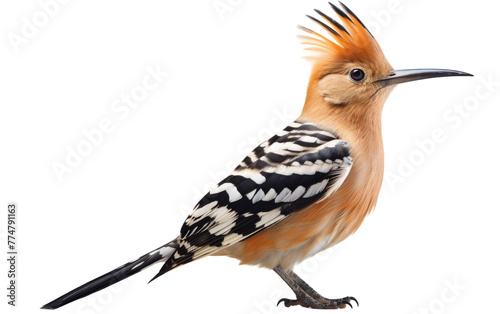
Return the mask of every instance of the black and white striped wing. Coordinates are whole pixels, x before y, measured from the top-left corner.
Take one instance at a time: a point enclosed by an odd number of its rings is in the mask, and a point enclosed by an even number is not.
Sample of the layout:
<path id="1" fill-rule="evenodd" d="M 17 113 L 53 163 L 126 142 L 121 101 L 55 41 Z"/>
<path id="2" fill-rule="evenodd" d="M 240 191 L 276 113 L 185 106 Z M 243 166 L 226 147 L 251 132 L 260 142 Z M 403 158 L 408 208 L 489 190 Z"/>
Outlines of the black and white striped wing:
<path id="1" fill-rule="evenodd" d="M 181 230 L 178 249 L 159 272 L 163 273 L 179 265 L 215 252 L 225 247 L 245 239 L 286 218 L 287 216 L 327 197 L 340 186 L 348 174 L 352 164 L 348 144 L 329 132 L 323 130 L 311 123 L 294 122 L 250 153 L 234 171 L 215 188 L 203 197 L 186 220 Z"/>

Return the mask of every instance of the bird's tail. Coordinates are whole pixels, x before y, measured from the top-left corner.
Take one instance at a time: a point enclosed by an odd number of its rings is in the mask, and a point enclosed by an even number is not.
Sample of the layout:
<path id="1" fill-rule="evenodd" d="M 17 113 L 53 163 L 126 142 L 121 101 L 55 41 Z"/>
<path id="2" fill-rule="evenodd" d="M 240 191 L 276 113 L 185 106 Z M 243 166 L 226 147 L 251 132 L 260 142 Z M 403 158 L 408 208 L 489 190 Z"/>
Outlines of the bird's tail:
<path id="1" fill-rule="evenodd" d="M 167 260 L 175 251 L 178 245 L 177 238 L 170 242 L 142 256 L 135 260 L 125 264 L 101 276 L 90 281 L 43 306 L 42 309 L 55 309 L 105 288 L 139 272 L 156 263 Z"/>

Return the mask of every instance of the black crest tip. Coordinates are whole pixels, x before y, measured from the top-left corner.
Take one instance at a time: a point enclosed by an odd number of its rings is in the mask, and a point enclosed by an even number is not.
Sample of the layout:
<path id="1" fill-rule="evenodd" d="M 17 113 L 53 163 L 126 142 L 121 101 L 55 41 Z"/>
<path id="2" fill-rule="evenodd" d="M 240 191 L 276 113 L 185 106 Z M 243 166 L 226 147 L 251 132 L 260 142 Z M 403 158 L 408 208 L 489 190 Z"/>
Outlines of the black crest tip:
<path id="1" fill-rule="evenodd" d="M 329 16 L 325 14 L 319 10 L 315 9 L 314 11 L 318 13 L 321 16 L 330 22 L 330 23 L 334 25 L 343 32 L 349 35 L 351 34 L 344 28 L 344 26 L 339 23 L 335 20 Z"/>
<path id="2" fill-rule="evenodd" d="M 341 37 L 339 33 L 337 32 L 332 28 L 316 18 L 309 15 L 306 15 L 306 16 L 320 25 L 328 31 L 334 35 L 337 36 Z"/>
<path id="3" fill-rule="evenodd" d="M 340 16 L 348 20 L 352 23 L 354 23 L 353 22 L 349 16 L 343 11 L 336 6 L 330 2 L 329 3 L 330 5 L 335 12 Z"/>
<path id="4" fill-rule="evenodd" d="M 339 0 L 340 5 L 344 8 L 345 11 L 359 22 L 372 37 L 374 37 L 371 33 L 359 18 L 345 5 L 340 1 Z"/>

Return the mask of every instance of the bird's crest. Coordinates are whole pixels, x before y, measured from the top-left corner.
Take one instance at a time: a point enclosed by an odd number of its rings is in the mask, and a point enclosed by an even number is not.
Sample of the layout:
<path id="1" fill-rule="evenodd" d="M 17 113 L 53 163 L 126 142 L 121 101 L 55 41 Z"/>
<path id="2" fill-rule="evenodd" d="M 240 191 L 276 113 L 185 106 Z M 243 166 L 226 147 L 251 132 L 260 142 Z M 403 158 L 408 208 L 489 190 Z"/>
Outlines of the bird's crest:
<path id="1" fill-rule="evenodd" d="M 307 16 L 326 30 L 330 38 L 310 29 L 299 25 L 298 28 L 304 31 L 309 35 L 299 35 L 304 44 L 309 45 L 306 49 L 319 53 L 319 59 L 312 57 L 313 61 L 335 61 L 339 62 L 346 60 L 374 60 L 383 54 L 379 45 L 373 36 L 357 16 L 345 5 L 339 2 L 343 10 L 331 3 L 329 3 L 340 19 L 343 25 L 324 13 L 318 10 L 314 10 L 324 21 L 309 15 Z"/>

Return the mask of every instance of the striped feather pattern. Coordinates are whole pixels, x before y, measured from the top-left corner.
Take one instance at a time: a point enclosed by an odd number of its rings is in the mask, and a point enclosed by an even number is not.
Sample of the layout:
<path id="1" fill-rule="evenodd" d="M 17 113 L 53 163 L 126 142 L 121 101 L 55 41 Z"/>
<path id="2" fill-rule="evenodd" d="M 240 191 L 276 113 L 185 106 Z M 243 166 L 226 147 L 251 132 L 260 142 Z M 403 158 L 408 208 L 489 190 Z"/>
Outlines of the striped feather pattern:
<path id="1" fill-rule="evenodd" d="M 289 215 L 319 201 L 328 196 L 340 186 L 350 170 L 352 163 L 348 144 L 340 139 L 334 134 L 321 129 L 312 123 L 303 123 L 295 121 L 274 136 L 257 147 L 246 157 L 233 172 L 200 200 L 186 220 L 181 230 L 178 249 L 166 262 L 156 277 L 178 266 L 218 251 L 226 247 L 243 240 L 271 226 L 284 219 Z"/>

